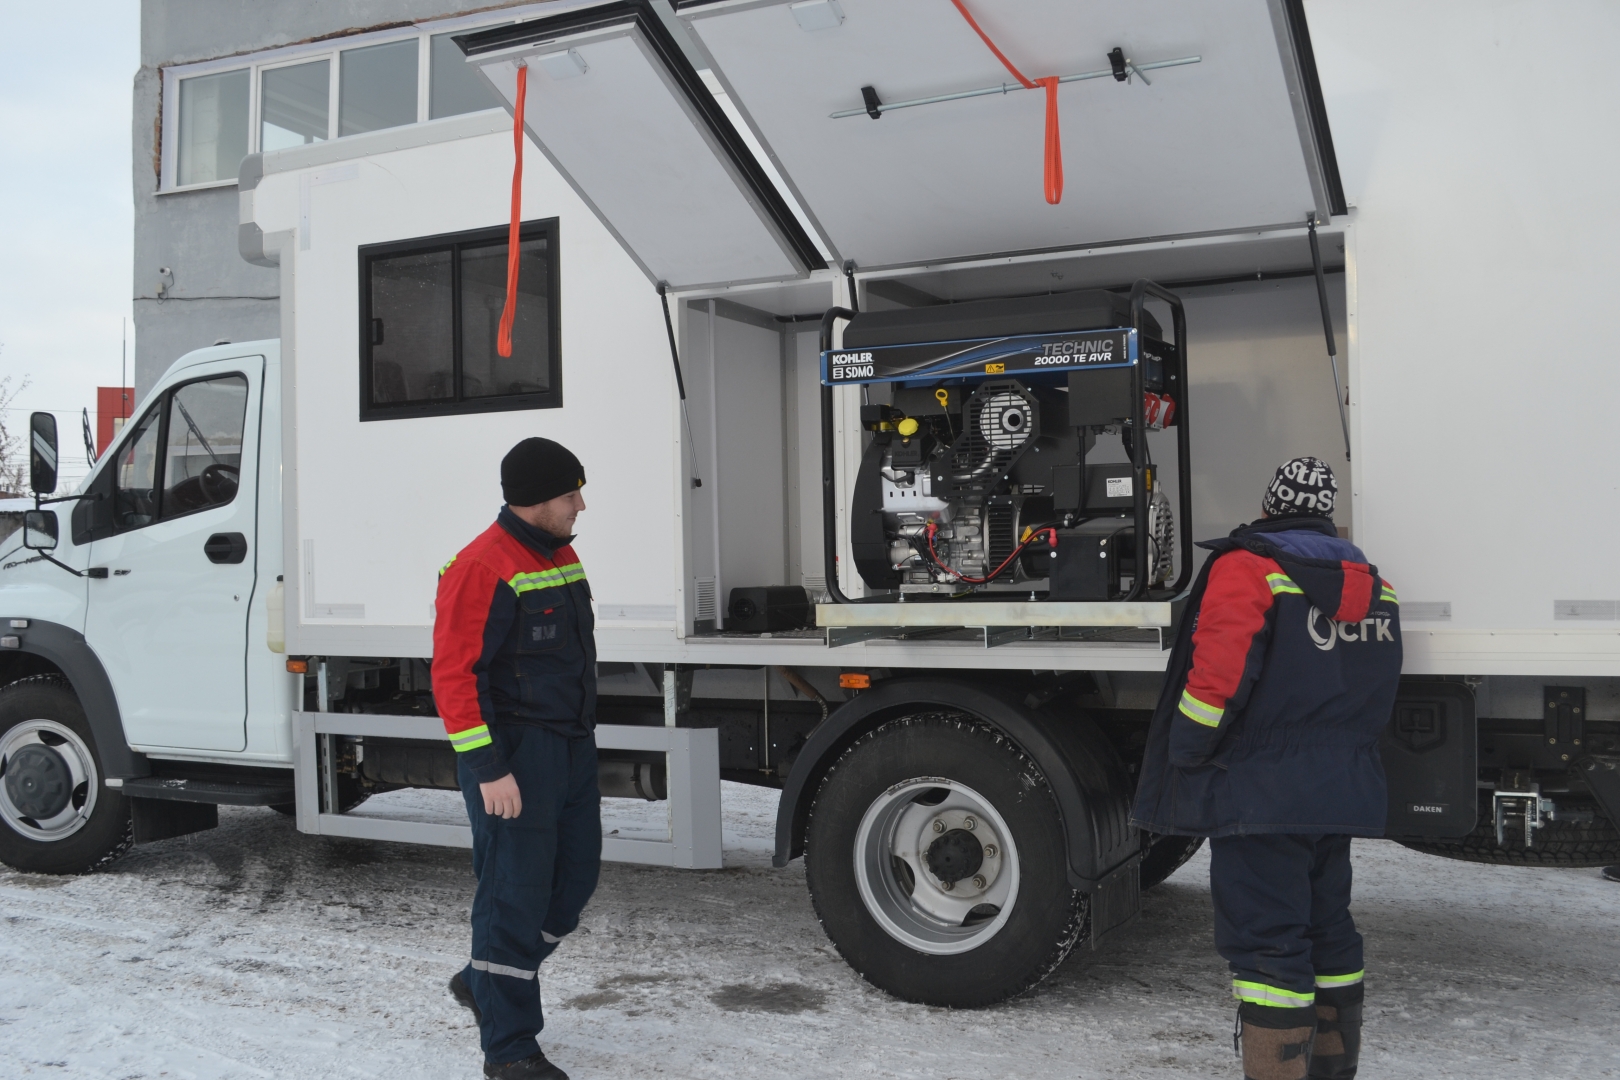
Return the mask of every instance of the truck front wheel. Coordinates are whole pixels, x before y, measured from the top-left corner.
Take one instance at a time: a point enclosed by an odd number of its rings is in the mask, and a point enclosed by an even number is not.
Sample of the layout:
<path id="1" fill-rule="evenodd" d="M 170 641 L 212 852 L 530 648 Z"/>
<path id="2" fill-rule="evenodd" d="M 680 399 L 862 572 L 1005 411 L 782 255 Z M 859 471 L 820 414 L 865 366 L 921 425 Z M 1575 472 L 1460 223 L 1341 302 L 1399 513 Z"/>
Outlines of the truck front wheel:
<path id="1" fill-rule="evenodd" d="M 845 960 L 868 981 L 901 999 L 933 1005 L 978 1008 L 1032 988 L 1059 965 L 1082 936 L 1087 898 L 1068 883 L 1064 835 L 1055 798 L 1038 767 L 999 732 L 963 715 L 929 714 L 891 720 L 854 742 L 829 770 L 813 802 L 806 840 L 807 881 L 818 919 Z"/>
<path id="2" fill-rule="evenodd" d="M 57 874 L 79 874 L 99 868 L 126 852 L 133 843 L 129 806 L 120 792 L 103 786 L 104 775 L 81 703 L 66 683 L 56 676 L 35 676 L 0 688 L 0 862 L 22 871 Z"/>

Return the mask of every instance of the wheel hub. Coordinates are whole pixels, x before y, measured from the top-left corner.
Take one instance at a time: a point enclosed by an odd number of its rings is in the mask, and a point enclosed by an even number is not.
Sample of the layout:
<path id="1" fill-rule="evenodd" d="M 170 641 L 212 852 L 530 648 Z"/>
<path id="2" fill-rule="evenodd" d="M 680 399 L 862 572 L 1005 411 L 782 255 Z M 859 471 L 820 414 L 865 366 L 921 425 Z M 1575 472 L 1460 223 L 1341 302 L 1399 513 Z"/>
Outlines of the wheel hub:
<path id="1" fill-rule="evenodd" d="M 876 798 L 864 814 L 855 845 L 856 882 L 867 910 L 889 935 L 920 952 L 942 956 L 967 952 L 992 938 L 1006 923 L 1018 894 L 1018 859 L 1007 824 L 986 798 L 957 781 L 940 777 L 918 777 L 895 785 Z"/>
<path id="2" fill-rule="evenodd" d="M 53 819 L 69 805 L 74 785 L 72 773 L 67 763 L 56 750 L 41 742 L 21 747 L 5 765 L 5 783 L 6 793 L 12 804 L 22 815 L 39 820 Z"/>
<path id="3" fill-rule="evenodd" d="M 53 842 L 67 839 L 86 825 L 98 806 L 99 776 L 91 749 L 77 731 L 55 720 L 41 718 L 22 721 L 0 735 L 0 822 L 0 826 L 32 841 Z"/>
<path id="4" fill-rule="evenodd" d="M 976 874 L 984 862 L 983 845 L 972 833 L 964 829 L 956 828 L 944 833 L 928 847 L 925 857 L 929 871 L 941 881 L 952 885 Z"/>

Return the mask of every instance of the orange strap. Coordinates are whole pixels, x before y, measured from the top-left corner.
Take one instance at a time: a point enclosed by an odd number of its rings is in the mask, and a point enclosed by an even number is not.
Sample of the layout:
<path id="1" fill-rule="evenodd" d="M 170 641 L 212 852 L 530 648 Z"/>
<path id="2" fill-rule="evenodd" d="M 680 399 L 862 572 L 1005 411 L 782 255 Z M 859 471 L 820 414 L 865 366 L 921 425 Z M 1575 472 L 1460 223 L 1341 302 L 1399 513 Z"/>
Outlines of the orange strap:
<path id="1" fill-rule="evenodd" d="M 952 0 L 954 6 L 997 58 L 1025 89 L 1033 89 L 1040 85 L 1046 89 L 1044 182 L 1045 199 L 1049 204 L 1056 205 L 1062 201 L 1063 183 L 1057 91 L 1059 83 L 1057 76 L 1030 80 L 1012 63 L 983 30 L 960 0 Z"/>
<path id="2" fill-rule="evenodd" d="M 514 115 L 514 145 L 515 159 L 512 184 L 506 295 L 498 332 L 497 351 L 499 356 L 506 358 L 512 356 L 512 332 L 515 320 L 519 274 L 521 210 L 521 189 L 523 168 L 524 116 L 526 94 L 527 66 L 520 63 L 517 70 L 517 82 Z"/>

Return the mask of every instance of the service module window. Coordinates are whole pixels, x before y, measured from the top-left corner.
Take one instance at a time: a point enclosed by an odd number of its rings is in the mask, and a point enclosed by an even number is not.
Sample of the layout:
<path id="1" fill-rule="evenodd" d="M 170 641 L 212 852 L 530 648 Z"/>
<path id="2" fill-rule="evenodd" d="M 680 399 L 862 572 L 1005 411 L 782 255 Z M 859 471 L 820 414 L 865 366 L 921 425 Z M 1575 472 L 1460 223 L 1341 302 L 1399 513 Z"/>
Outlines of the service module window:
<path id="1" fill-rule="evenodd" d="M 370 420 L 558 407 L 562 406 L 556 218 L 522 225 L 518 267 L 518 288 L 510 357 L 499 356 L 496 341 L 506 298 L 509 230 L 506 226 L 362 247 L 360 251 L 361 297 L 360 419 Z"/>

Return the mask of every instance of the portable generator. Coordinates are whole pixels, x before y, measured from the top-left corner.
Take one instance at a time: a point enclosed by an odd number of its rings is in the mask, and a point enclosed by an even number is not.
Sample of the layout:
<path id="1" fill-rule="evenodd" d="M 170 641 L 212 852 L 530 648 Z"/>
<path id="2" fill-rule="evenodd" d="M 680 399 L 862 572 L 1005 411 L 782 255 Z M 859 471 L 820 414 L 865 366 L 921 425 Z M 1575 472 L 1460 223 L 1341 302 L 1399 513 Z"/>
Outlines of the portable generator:
<path id="1" fill-rule="evenodd" d="M 834 600 L 848 600 L 837 592 L 832 389 L 849 385 L 862 386 L 861 425 L 870 433 L 848 506 L 849 543 L 855 569 L 868 587 L 893 599 L 1015 599 L 1085 601 L 1159 599 L 1180 593 L 1190 575 L 1190 480 L 1183 305 L 1175 295 L 1144 279 L 1127 295 L 1101 290 L 943 304 L 903 310 L 859 313 L 836 307 L 824 315 L 821 356 L 827 581 Z M 1179 515 L 1158 480 L 1145 432 L 1166 429 L 1176 432 Z M 1173 315 L 1173 345 L 1144 303 L 1150 296 L 1167 302 Z M 831 329 L 836 319 L 848 319 L 839 349 L 831 348 Z M 1175 574 L 1178 517 L 1183 555 L 1180 575 Z"/>

